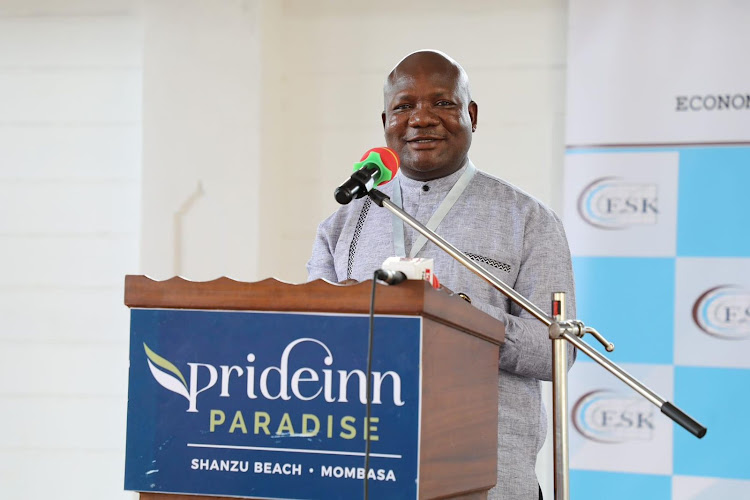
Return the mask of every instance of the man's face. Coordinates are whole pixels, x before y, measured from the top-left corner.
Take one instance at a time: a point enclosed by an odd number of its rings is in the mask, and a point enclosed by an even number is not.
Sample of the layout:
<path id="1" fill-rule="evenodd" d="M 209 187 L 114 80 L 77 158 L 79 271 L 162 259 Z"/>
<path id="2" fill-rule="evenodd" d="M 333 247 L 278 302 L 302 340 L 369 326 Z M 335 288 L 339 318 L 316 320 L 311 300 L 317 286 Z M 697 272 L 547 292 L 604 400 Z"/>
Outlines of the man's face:
<path id="1" fill-rule="evenodd" d="M 385 110 L 382 116 L 387 146 L 395 150 L 401 158 L 401 168 L 408 177 L 420 180 L 429 180 L 449 175 L 459 169 L 465 161 L 471 142 L 472 132 L 476 126 L 477 106 L 473 101 L 469 102 L 468 91 L 460 83 L 458 72 L 450 68 L 442 71 L 433 70 L 401 71 L 395 74 L 386 90 L 385 99 Z"/>

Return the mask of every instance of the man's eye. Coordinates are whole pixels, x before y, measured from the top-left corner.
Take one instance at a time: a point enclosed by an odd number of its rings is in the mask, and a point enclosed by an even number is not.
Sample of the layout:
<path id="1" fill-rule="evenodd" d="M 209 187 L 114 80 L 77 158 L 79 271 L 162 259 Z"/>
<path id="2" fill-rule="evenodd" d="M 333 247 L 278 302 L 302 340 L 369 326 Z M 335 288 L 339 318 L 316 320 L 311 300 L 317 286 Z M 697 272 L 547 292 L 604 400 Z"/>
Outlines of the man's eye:
<path id="1" fill-rule="evenodd" d="M 448 106 L 454 104 L 450 101 L 442 100 L 440 101 L 438 101 L 437 104 L 439 106 Z"/>
<path id="2" fill-rule="evenodd" d="M 396 110 L 400 110 L 407 109 L 411 106 L 408 104 L 400 104 L 393 109 Z"/>

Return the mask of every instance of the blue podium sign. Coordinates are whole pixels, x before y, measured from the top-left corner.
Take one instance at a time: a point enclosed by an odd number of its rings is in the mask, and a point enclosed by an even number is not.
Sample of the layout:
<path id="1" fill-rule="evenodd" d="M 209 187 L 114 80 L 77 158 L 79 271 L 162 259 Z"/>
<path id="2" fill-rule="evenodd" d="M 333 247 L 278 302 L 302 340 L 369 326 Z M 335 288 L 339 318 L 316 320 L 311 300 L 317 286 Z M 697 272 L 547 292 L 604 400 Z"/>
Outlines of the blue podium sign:
<path id="1" fill-rule="evenodd" d="M 132 309 L 125 484 L 127 490 L 276 499 L 361 499 L 364 479 L 367 475 L 372 498 L 417 499 L 421 396 L 422 321 L 420 317 L 376 316 L 371 382 L 372 400 L 370 421 L 366 420 L 367 315 L 352 315 L 162 309 Z M 367 435 L 371 440 L 369 468 L 365 470 L 365 451 Z"/>

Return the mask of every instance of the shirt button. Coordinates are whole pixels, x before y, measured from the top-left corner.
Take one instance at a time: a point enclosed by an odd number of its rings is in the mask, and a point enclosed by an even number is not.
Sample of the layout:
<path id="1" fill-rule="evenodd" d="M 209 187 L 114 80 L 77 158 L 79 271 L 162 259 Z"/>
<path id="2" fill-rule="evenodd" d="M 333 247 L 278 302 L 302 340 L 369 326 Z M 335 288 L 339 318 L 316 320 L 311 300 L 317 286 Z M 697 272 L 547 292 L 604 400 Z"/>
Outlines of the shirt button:
<path id="1" fill-rule="evenodd" d="M 427 192 L 431 189 L 430 188 L 429 186 L 425 184 L 425 185 L 422 186 L 422 190 L 425 192 Z"/>

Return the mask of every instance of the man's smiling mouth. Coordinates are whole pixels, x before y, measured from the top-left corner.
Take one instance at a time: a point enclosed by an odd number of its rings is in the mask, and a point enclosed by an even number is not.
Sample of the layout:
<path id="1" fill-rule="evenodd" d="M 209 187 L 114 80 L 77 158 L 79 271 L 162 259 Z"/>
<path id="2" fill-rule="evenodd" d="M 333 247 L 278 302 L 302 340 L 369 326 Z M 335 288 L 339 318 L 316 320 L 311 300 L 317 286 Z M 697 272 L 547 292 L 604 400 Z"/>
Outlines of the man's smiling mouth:
<path id="1" fill-rule="evenodd" d="M 427 144 L 443 140 L 443 137 L 432 137 L 418 136 L 405 141 L 411 144 Z"/>

